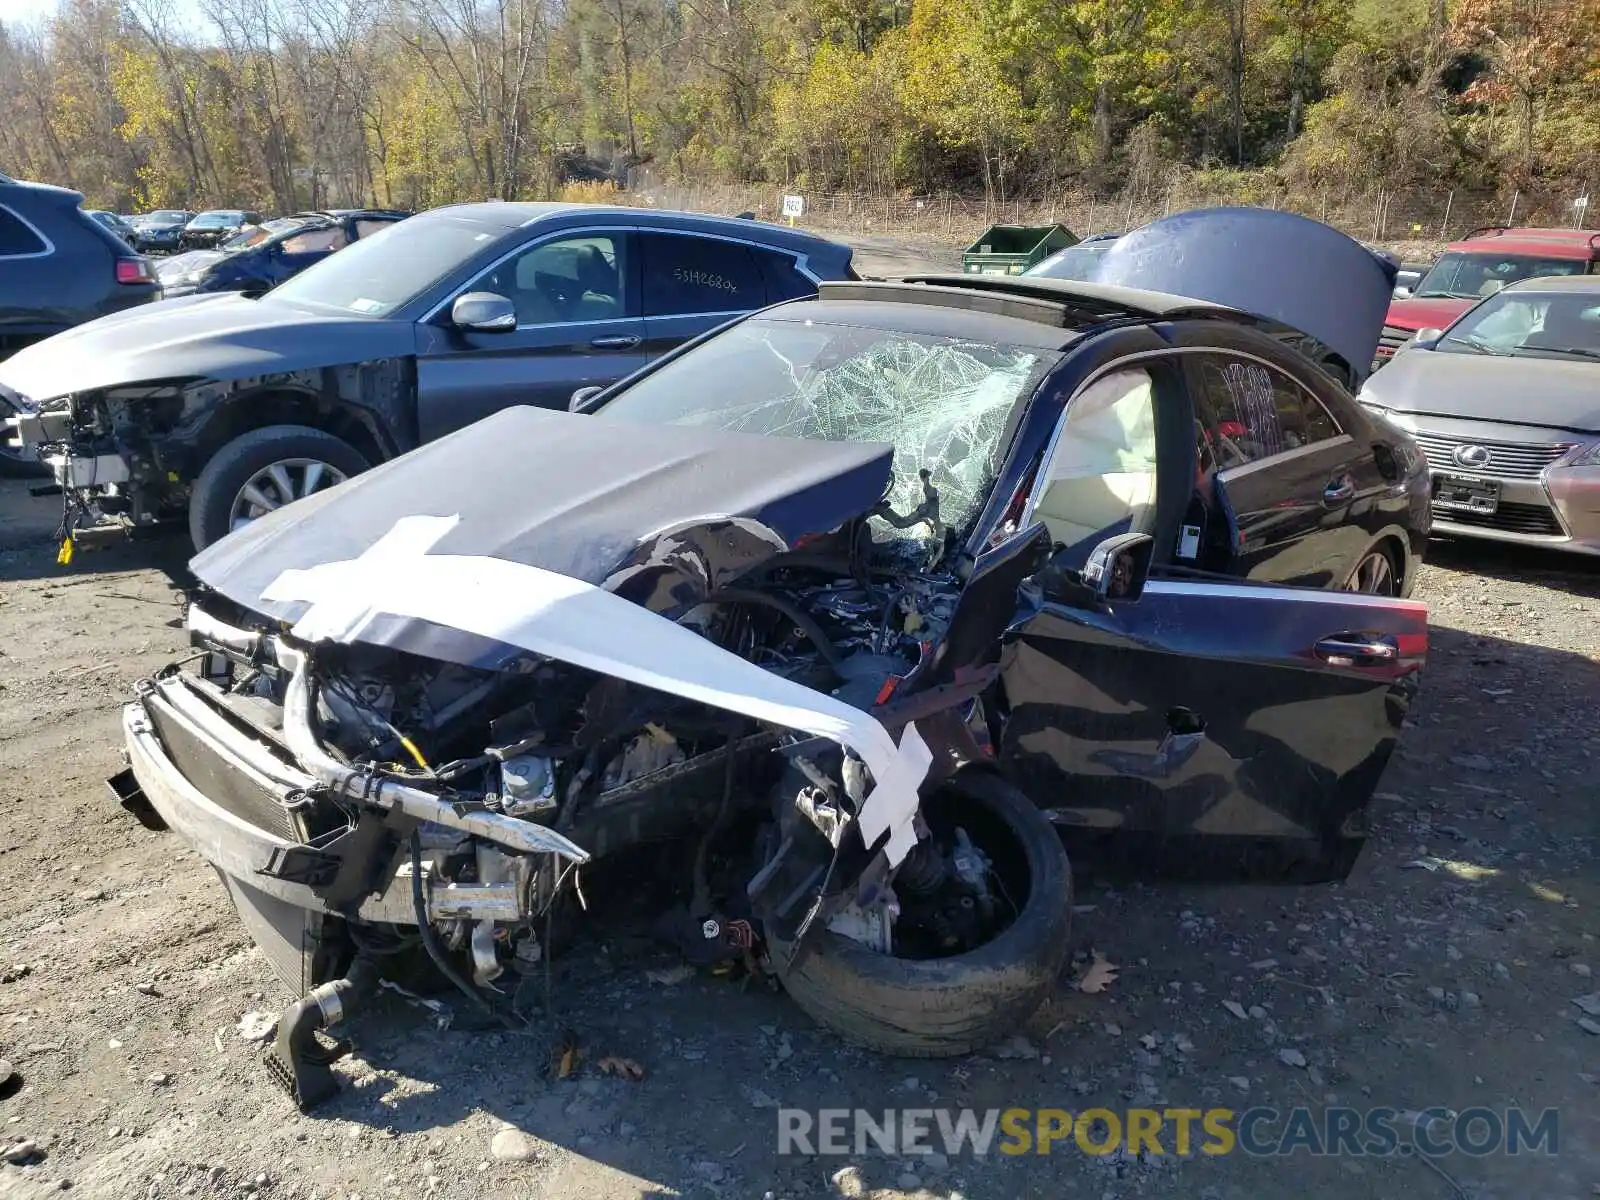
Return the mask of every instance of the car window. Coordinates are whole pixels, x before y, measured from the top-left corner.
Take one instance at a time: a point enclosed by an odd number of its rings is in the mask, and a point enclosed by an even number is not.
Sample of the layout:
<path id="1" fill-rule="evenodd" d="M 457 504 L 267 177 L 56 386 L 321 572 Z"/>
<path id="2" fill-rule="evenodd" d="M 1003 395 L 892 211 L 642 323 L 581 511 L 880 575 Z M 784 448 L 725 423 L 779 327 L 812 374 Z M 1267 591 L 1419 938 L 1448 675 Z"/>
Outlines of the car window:
<path id="1" fill-rule="evenodd" d="M 280 244 L 284 254 L 299 254 L 341 249 L 349 241 L 342 227 L 333 226 L 308 230 L 288 237 Z"/>
<path id="2" fill-rule="evenodd" d="M 0 207 L 0 257 L 11 257 L 35 255 L 45 253 L 48 247 L 44 240 L 25 222 L 9 209 Z"/>
<path id="3" fill-rule="evenodd" d="M 1318 400 L 1286 374 L 1257 362 L 1219 353 L 1200 357 L 1196 373 L 1198 388 L 1195 394 L 1196 443 L 1200 472 L 1223 471 L 1338 436 L 1341 430 Z"/>
<path id="4" fill-rule="evenodd" d="M 625 260 L 626 234 L 619 233 L 588 233 L 541 242 L 492 267 L 463 291 L 486 291 L 507 297 L 514 305 L 519 327 L 557 323 L 611 320 L 629 316 L 626 291 L 627 265 Z"/>
<path id="5" fill-rule="evenodd" d="M 358 219 L 354 223 L 356 239 L 367 237 L 395 223 L 390 220 Z"/>
<path id="6" fill-rule="evenodd" d="M 1414 295 L 1419 298 L 1477 298 L 1491 295 L 1509 284 L 1526 278 L 1583 274 L 1587 268 L 1586 259 L 1560 258 L 1478 252 L 1450 252 L 1441 256 L 1419 283 Z"/>
<path id="7" fill-rule="evenodd" d="M 814 295 L 817 290 L 817 283 L 801 271 L 798 261 L 793 255 L 777 251 L 753 249 L 749 252 L 754 256 L 766 281 L 766 302 L 772 303 Z"/>
<path id="8" fill-rule="evenodd" d="M 506 234 L 505 229 L 442 213 L 398 223 L 318 262 L 278 286 L 272 294 L 276 300 L 317 304 L 365 317 L 385 317 L 403 305 L 414 300 Z"/>
<path id="9" fill-rule="evenodd" d="M 1056 253 L 1025 271 L 1024 275 L 1076 281 L 1092 281 L 1099 264 L 1113 243 L 1107 241 L 1071 247 Z"/>
<path id="10" fill-rule="evenodd" d="M 646 232 L 639 237 L 643 255 L 643 297 L 645 317 L 743 311 L 758 308 L 765 304 L 765 284 L 750 249 L 738 243 L 694 236 Z"/>
<path id="11" fill-rule="evenodd" d="M 1526 355 L 1530 352 L 1556 353 L 1584 357 L 1600 356 L 1600 298 L 1592 293 L 1551 293 L 1518 291 L 1500 294 L 1469 311 L 1451 327 L 1436 348 L 1441 352 Z"/>
<path id="12" fill-rule="evenodd" d="M 1106 537 L 1132 530 L 1144 530 L 1153 518 L 1157 475 L 1154 379 L 1145 369 L 1116 370 L 1092 383 L 1069 401 L 1035 489 L 1033 517 L 1046 525 L 1056 545 L 1088 550 Z"/>

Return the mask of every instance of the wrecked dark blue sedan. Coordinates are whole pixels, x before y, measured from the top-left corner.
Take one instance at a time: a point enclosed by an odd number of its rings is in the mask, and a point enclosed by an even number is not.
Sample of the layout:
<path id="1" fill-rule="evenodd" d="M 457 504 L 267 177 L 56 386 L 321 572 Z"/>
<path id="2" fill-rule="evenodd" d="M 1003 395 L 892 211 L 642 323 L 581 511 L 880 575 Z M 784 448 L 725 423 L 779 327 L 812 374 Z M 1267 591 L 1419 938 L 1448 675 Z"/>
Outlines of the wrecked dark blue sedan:
<path id="1" fill-rule="evenodd" d="M 1393 281 L 1388 269 L 1343 234 L 1286 214 L 1225 211 L 1177 218 L 1128 235 L 1107 255 L 1114 285 L 965 276 L 898 282 L 837 282 L 734 323 L 565 412 L 515 407 L 245 526 L 192 560 L 201 589 L 187 615 L 197 669 L 162 672 L 124 712 L 130 770 L 112 781 L 125 803 L 214 862 L 252 932 L 302 1000 L 284 1013 L 267 1062 L 304 1106 L 335 1089 L 316 1030 L 360 1002 L 404 955 L 429 959 L 475 1008 L 516 1023 L 508 998 L 538 975 L 580 869 L 656 841 L 677 841 L 657 928 L 691 964 L 765 960 L 799 1005 L 842 1037 L 897 1055 L 963 1054 L 1019 1027 L 1052 989 L 1068 951 L 1072 875 L 1059 829 L 1246 849 L 1271 844 L 1326 878 L 1348 872 L 1367 832 L 1367 807 L 1397 740 L 1426 652 L 1426 608 L 1405 598 L 1427 508 L 1425 472 L 1402 434 L 1364 415 L 1324 372 L 1257 326 L 1293 322 L 1351 363 L 1369 363 Z M 1256 285 L 1234 267 L 1242 244 L 1300 261 L 1319 295 Z"/>

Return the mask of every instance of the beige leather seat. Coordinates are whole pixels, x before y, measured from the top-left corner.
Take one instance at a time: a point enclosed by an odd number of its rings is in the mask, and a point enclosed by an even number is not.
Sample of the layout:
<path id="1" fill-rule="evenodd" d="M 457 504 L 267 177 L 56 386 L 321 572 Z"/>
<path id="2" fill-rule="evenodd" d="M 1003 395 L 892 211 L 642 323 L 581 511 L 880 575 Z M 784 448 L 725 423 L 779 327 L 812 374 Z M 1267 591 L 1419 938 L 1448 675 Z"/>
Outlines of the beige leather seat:
<path id="1" fill-rule="evenodd" d="M 1041 497 L 1035 507 L 1035 518 L 1043 522 L 1057 545 L 1072 546 L 1123 528 L 1142 529 L 1147 524 L 1155 501 L 1156 455 L 1153 382 L 1144 370 L 1125 370 L 1103 377 L 1070 401 L 1065 424 L 1048 463 Z"/>

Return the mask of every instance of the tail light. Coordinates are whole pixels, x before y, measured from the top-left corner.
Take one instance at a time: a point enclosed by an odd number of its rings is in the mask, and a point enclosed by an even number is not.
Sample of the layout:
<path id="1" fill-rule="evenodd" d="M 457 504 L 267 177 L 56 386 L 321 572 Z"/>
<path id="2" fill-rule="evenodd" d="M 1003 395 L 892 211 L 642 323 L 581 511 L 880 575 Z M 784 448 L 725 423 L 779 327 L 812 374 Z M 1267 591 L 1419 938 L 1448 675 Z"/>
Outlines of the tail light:
<path id="1" fill-rule="evenodd" d="M 153 283 L 154 279 L 147 260 L 142 257 L 118 258 L 115 263 L 115 280 L 120 284 L 133 285 Z"/>

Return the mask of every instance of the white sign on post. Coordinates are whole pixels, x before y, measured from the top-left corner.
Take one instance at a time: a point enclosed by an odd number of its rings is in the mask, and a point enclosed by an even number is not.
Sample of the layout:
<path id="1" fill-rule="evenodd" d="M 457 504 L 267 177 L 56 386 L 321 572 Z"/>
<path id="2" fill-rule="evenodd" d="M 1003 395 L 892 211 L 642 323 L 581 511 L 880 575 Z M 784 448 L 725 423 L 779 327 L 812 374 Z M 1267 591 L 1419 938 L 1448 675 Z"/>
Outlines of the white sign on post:
<path id="1" fill-rule="evenodd" d="M 803 215 L 804 209 L 804 200 L 802 196 L 792 195 L 785 195 L 782 200 L 782 215 L 792 222 Z"/>

